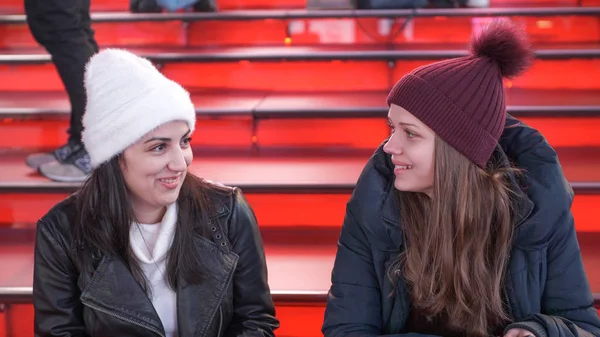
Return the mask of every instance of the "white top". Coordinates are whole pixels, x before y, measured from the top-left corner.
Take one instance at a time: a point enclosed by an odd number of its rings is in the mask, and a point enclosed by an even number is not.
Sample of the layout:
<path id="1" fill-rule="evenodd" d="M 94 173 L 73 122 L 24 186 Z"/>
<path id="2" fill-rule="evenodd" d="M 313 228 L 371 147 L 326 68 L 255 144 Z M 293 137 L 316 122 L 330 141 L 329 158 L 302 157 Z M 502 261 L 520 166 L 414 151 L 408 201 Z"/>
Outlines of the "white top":
<path id="1" fill-rule="evenodd" d="M 177 299 L 176 292 L 169 287 L 166 276 L 166 270 L 167 254 L 172 243 L 177 216 L 177 208 L 176 203 L 168 206 L 167 210 L 161 222 L 156 224 L 143 224 L 133 223 L 130 229 L 130 245 L 134 254 L 137 259 L 140 266 L 145 275 L 151 290 L 151 301 L 157 313 L 160 318 L 167 337 L 177 337 Z"/>

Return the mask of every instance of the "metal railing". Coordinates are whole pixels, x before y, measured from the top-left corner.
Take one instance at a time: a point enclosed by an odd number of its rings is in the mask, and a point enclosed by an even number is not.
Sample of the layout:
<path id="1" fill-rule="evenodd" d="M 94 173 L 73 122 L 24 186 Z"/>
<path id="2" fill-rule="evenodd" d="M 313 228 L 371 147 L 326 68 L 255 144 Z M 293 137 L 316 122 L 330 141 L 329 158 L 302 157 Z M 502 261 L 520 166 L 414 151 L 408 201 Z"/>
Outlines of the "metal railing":
<path id="1" fill-rule="evenodd" d="M 222 21 L 226 20 L 235 21 L 246 21 L 270 19 L 284 20 L 295 19 L 357 18 L 381 18 L 436 17 L 479 17 L 520 16 L 538 17 L 547 16 L 595 16 L 600 15 L 600 7 L 552 7 L 548 8 L 490 8 L 422 9 L 382 10 L 255 10 L 227 11 L 212 13 L 145 13 L 141 14 L 125 13 L 98 13 L 92 14 L 92 22 L 128 22 L 151 21 Z M 0 15 L 0 23 L 26 23 L 25 15 Z"/>
<path id="2" fill-rule="evenodd" d="M 234 185 L 242 189 L 245 193 L 264 194 L 292 193 L 297 194 L 325 193 L 330 194 L 351 194 L 356 184 L 350 183 L 324 183 L 318 182 L 314 183 L 300 182 L 296 184 L 290 183 L 275 183 L 271 184 L 251 183 L 241 181 L 239 182 L 228 182 L 229 185 Z M 76 191 L 81 185 L 81 183 L 73 183 L 51 182 L 43 181 L 41 182 L 0 182 L 0 193 L 71 193 Z M 600 182 L 593 182 L 571 182 L 570 184 L 576 194 L 581 195 L 589 195 L 600 194 Z"/>
<path id="3" fill-rule="evenodd" d="M 312 305 L 324 304 L 326 300 L 327 291 L 323 290 L 319 291 L 293 290 L 287 290 L 285 291 L 272 291 L 271 294 L 274 302 L 279 303 L 307 304 Z M 3 304 L 32 303 L 33 299 L 32 291 L 32 287 L 0 287 L 0 303 Z M 596 307 L 600 307 L 600 293 L 594 295 L 594 304 Z"/>
<path id="4" fill-rule="evenodd" d="M 329 51 L 322 47 L 308 48 L 304 50 L 273 51 L 256 47 L 255 53 L 248 50 L 226 50 L 220 49 L 191 50 L 184 52 L 146 52 L 142 50 L 136 54 L 158 63 L 197 62 L 205 63 L 251 61 L 257 62 L 280 61 L 385 61 L 410 60 L 435 60 L 459 57 L 468 55 L 467 50 L 377 50 L 377 46 L 370 50 L 357 50 Z M 536 50 L 536 58 L 542 60 L 591 59 L 600 58 L 600 48 L 578 49 L 572 49 Z M 0 55 L 0 64 L 44 64 L 53 62 L 50 55 L 43 53 L 38 54 L 16 54 Z"/>

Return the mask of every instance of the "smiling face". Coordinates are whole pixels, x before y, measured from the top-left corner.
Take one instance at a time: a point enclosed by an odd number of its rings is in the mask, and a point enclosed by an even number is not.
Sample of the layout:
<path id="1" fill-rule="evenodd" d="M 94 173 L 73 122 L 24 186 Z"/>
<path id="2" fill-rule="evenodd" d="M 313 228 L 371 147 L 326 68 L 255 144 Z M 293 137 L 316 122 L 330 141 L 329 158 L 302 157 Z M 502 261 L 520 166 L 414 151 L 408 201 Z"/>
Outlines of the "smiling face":
<path id="1" fill-rule="evenodd" d="M 394 170 L 395 178 L 394 186 L 398 191 L 420 192 L 425 193 L 431 197 L 433 189 L 434 173 L 435 159 L 434 161 L 436 136 L 433 131 L 405 109 L 399 106 L 392 104 L 388 114 L 388 122 L 392 130 L 392 134 L 383 149 L 385 153 L 389 154 L 395 166 Z"/>
<path id="2" fill-rule="evenodd" d="M 190 130 L 186 122 L 180 121 L 175 121 L 163 125 L 144 136 L 137 142 L 126 149 L 122 154 L 121 167 L 126 185 L 130 194 L 131 202 L 136 218 L 143 223 L 153 223 L 161 220 L 162 214 L 168 205 L 174 203 L 177 199 L 189 165 L 193 162 L 193 156 L 190 144 Z"/>

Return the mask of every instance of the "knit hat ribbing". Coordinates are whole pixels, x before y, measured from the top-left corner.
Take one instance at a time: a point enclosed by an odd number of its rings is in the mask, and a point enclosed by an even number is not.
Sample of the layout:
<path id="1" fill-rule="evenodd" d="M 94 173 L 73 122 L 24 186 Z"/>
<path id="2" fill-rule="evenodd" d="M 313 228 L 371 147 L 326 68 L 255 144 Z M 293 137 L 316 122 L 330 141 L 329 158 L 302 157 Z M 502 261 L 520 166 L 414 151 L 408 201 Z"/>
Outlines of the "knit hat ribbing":
<path id="1" fill-rule="evenodd" d="M 473 37 L 470 45 L 471 55 L 437 62 L 417 68 L 397 82 L 389 94 L 387 100 L 388 105 L 395 104 L 407 110 L 429 127 L 442 139 L 480 167 L 485 167 L 502 133 L 506 116 L 505 95 L 502 83 L 502 77 L 511 78 L 520 74 L 528 68 L 533 58 L 533 52 L 525 34 L 508 20 L 496 19 L 477 36 Z"/>
<path id="2" fill-rule="evenodd" d="M 92 168 L 95 168 L 120 153 L 140 139 L 149 132 L 166 123 L 177 120 L 185 121 L 192 132 L 195 127 L 195 109 L 188 92 L 178 84 L 162 75 L 149 61 L 124 50 L 114 49 L 106 49 L 93 56 L 86 66 L 85 85 L 87 97 L 86 110 L 82 120 L 84 128 L 82 135 L 83 142 L 90 156 Z"/>

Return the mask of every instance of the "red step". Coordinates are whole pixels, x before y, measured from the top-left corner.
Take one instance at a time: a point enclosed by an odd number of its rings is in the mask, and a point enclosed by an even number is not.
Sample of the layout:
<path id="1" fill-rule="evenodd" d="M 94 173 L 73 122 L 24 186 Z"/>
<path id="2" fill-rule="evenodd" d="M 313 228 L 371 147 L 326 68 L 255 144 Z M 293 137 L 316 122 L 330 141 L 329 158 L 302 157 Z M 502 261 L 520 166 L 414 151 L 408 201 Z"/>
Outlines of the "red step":
<path id="1" fill-rule="evenodd" d="M 276 314 L 281 326 L 277 331 L 277 336 L 284 337 L 319 337 L 323 335 L 319 333 L 321 326 L 325 305 L 303 306 L 293 305 L 276 305 Z M 5 318 L 6 314 L 0 314 L 0 337 L 29 337 L 34 336 L 33 325 L 33 305 L 29 304 L 21 304 L 19 305 L 12 305 L 9 307 L 10 315 L 9 325 L 5 325 Z"/>
<path id="2" fill-rule="evenodd" d="M 284 20 L 280 19 L 267 19 L 243 21 L 228 20 L 194 21 L 187 26 L 180 21 L 148 22 L 95 22 L 93 26 L 99 46 L 117 46 L 128 48 L 148 46 L 177 47 L 222 46 L 273 46 L 296 45 L 353 44 L 375 45 L 392 43 L 400 45 L 415 44 L 437 44 L 441 41 L 466 45 L 474 29 L 488 20 L 483 18 L 455 17 L 416 17 L 403 32 L 399 32 L 400 26 L 404 23 L 404 19 L 399 19 L 394 23 L 388 19 L 373 18 L 301 19 Z M 524 25 L 533 43 L 592 43 L 600 41 L 600 21 L 597 17 L 560 15 L 552 17 L 514 17 L 514 20 Z M 39 47 L 24 23 L 0 24 L 0 49 L 29 48 Z M 443 30 L 437 29 L 441 25 L 447 28 Z"/>
<path id="3" fill-rule="evenodd" d="M 405 74 L 420 66 L 430 63 L 436 60 L 398 61 L 391 68 L 387 61 L 356 60 L 342 61 L 337 60 L 317 61 L 248 61 L 242 59 L 238 61 L 209 62 L 203 63 L 194 62 L 166 63 L 161 71 L 168 77 L 189 88 L 208 89 L 252 90 L 282 92 L 291 91 L 311 92 L 318 91 L 385 91 Z M 600 89 L 600 64 L 600 59 L 574 59 L 570 60 L 537 60 L 533 67 L 524 75 L 506 84 L 510 87 L 525 89 Z M 0 65 L 0 91 L 59 91 L 64 89 L 53 65 L 49 64 L 20 64 Z M 260 53 L 278 52 L 276 50 L 270 51 L 263 48 Z M 311 51 L 306 51 L 306 55 L 317 55 Z M 228 57 L 225 51 L 222 57 Z M 235 53 L 236 58 L 241 54 Z"/>
<path id="4" fill-rule="evenodd" d="M 248 117 L 253 116 L 258 119 L 280 119 L 299 118 L 312 119 L 321 117 L 341 119 L 350 118 L 385 118 L 388 108 L 386 104 L 387 91 L 359 92 L 284 92 L 216 90 L 201 90 L 190 88 L 193 101 L 199 118 L 205 119 L 231 117 Z M 518 117 L 593 117 L 600 114 L 600 90 L 572 90 L 568 89 L 544 90 L 505 88 L 508 113 Z M 67 120 L 70 112 L 70 107 L 66 92 L 22 91 L 24 92 L 0 92 L 0 119 L 7 123 L 17 120 Z"/>
<path id="5" fill-rule="evenodd" d="M 340 226 L 343 220 L 346 204 L 350 197 L 350 193 L 338 194 L 296 194 L 283 193 L 265 194 L 246 193 L 246 197 L 255 211 L 261 227 L 285 226 L 294 227 L 303 226 L 307 227 L 334 226 Z M 0 198 L 2 205 L 0 212 L 0 226 L 11 226 L 15 228 L 29 228 L 54 205 L 66 197 L 67 193 L 37 194 L 23 194 L 1 193 Z M 572 207 L 572 211 L 575 217 L 577 230 L 581 232 L 600 232 L 600 226 L 598 226 L 596 207 L 600 202 L 600 196 L 594 195 L 577 194 Z M 307 209 L 314 210 L 306 213 Z"/>
<path id="6" fill-rule="evenodd" d="M 0 337 L 8 337 L 7 332 L 6 317 L 6 313 L 3 306 L 3 308 L 0 311 Z"/>
<path id="7" fill-rule="evenodd" d="M 242 90 L 305 91 L 371 91 L 386 90 L 393 83 L 409 72 L 433 61 L 399 61 L 390 71 L 387 61 L 334 61 L 266 62 L 256 62 L 242 61 L 234 63 L 176 63 L 164 65 L 163 72 L 166 76 L 188 87 L 205 88 L 226 88 Z M 600 82 L 596 80 L 600 75 L 600 60 L 568 60 L 564 61 L 538 61 L 525 75 L 514 80 L 511 85 L 516 88 L 531 89 L 600 89 Z M 36 67 L 34 66 L 18 66 L 7 77 L 0 67 L 0 79 L 6 79 L 1 82 L 13 81 L 14 86 L 2 86 L 0 90 L 16 90 L 19 85 L 16 77 L 32 74 L 28 68 L 23 74 L 18 67 Z M 39 82 L 38 90 L 55 90 L 60 87 L 58 81 L 49 81 L 44 83 Z M 49 79 L 47 72 L 39 77 L 31 76 L 35 79 Z M 585 78 L 580 75 L 586 73 Z"/>
<path id="8" fill-rule="evenodd" d="M 307 0 L 217 0 L 218 7 L 223 10 L 238 9 L 279 9 L 306 8 Z M 570 6 L 576 6 L 580 3 L 583 6 L 598 6 L 599 0 L 584 0 L 579 2 L 576 0 L 530 0 L 526 1 L 512 0 L 491 0 L 491 7 L 524 7 L 555 6 L 559 7 Z M 93 0 L 92 5 L 92 11 L 124 11 L 128 10 L 128 1 L 110 0 Z M 0 13 L 23 13 L 23 0 L 4 0 L 0 7 Z"/>
<path id="9" fill-rule="evenodd" d="M 254 146 L 264 149 L 285 147 L 315 149 L 330 147 L 341 149 L 375 149 L 389 134 L 389 129 L 384 118 L 370 118 L 320 119 L 316 118 L 268 119 L 258 121 L 254 130 L 251 118 L 230 118 L 222 120 L 198 120 L 195 136 L 192 142 L 195 147 L 209 150 L 228 149 L 250 150 Z M 53 121 L 5 120 L 0 123 L 0 149 L 18 149 L 28 152 L 38 149 L 53 149 L 65 143 L 67 136 L 68 121 L 64 120 Z M 539 130 L 554 147 L 600 146 L 600 138 L 596 135 L 600 127 L 600 116 L 581 118 L 555 118 L 533 117 L 520 118 L 523 122 Z M 362 137 L 355 137 L 358 132 Z"/>
<path id="10" fill-rule="evenodd" d="M 324 119 L 301 119 L 276 119 L 260 121 L 257 130 L 257 144 L 261 147 L 294 147 L 319 148 L 324 146 L 339 147 L 347 147 L 363 149 L 376 148 L 378 144 L 390 134 L 386 122 L 380 119 L 346 119 L 342 120 Z M 539 130 L 554 147 L 588 146 L 600 146 L 600 137 L 595 135 L 600 126 L 600 116 L 587 118 L 520 118 L 523 122 Z M 359 133 L 362 137 L 354 137 Z"/>
<path id="11" fill-rule="evenodd" d="M 299 294 L 310 289 L 320 294 L 321 302 L 308 304 L 300 302 L 294 303 L 277 302 L 277 315 L 281 322 L 281 328 L 278 332 L 278 336 L 310 337 L 319 336 L 324 310 L 324 295 L 330 284 L 330 275 L 335 255 L 336 249 L 334 233 L 329 233 L 328 243 L 316 244 L 303 244 L 295 246 L 276 245 L 266 244 L 267 261 L 269 266 L 269 280 L 273 291 L 283 284 L 281 290 Z M 599 233 L 579 233 L 579 241 L 585 268 L 592 292 L 597 294 L 600 290 L 600 247 L 597 243 L 600 238 Z M 19 334 L 13 336 L 32 336 L 33 318 L 32 305 L 12 305 L 8 325 L 13 332 L 18 330 Z M 21 260 L 29 260 L 28 269 L 32 268 L 33 259 L 30 245 L 28 252 L 21 253 Z M 19 258 L 15 255 L 3 264 L 10 268 L 17 265 Z M 30 275 L 22 275 L 30 278 L 24 279 L 23 286 L 31 286 Z M 7 274 L 3 274 L 4 278 L 0 278 L 0 287 L 8 281 Z M 0 258 L 4 262 L 8 257 L 3 253 Z M 19 268 L 26 262 L 21 261 Z M 318 230 L 314 235 L 319 235 Z"/>
<path id="12" fill-rule="evenodd" d="M 5 149 L 10 148 L 33 149 L 42 146 L 46 148 L 56 148 L 58 144 L 64 144 L 66 141 L 66 131 L 68 127 L 68 121 L 63 120 L 55 121 L 24 121 L 4 120 L 0 126 L 0 147 Z M 198 131 L 195 135 L 194 144 L 201 144 L 204 146 L 215 148 L 221 147 L 231 149 L 237 148 L 250 149 L 252 141 L 252 123 L 249 119 L 237 118 L 233 119 L 212 120 L 206 121 L 199 120 L 196 129 Z"/>
<path id="13" fill-rule="evenodd" d="M 277 331 L 277 336 L 284 337 L 321 337 L 320 331 L 325 308 L 325 305 L 303 306 L 293 305 L 276 305 L 276 314 L 281 326 Z M 10 305 L 11 318 L 9 326 L 11 330 L 6 333 L 8 327 L 4 325 L 5 314 L 0 314 L 0 337 L 29 337 L 34 336 L 33 327 L 33 305 L 29 304 L 23 304 L 19 305 Z"/>
<path id="14" fill-rule="evenodd" d="M 306 8 L 306 0 L 216 0 L 218 5 L 221 10 L 248 9 L 281 9 Z M 129 1 L 115 0 L 91 0 L 91 8 L 93 12 L 116 11 L 129 11 Z M 0 7 L 0 13 L 24 13 L 23 0 L 4 0 Z M 574 0 L 567 2 L 562 2 L 562 5 L 570 6 L 574 4 Z M 590 1 L 597 1 L 595 0 L 587 0 Z M 559 0 L 557 3 L 561 3 Z"/>
<path id="15" fill-rule="evenodd" d="M 265 250 L 269 271 L 269 282 L 277 307 L 277 315 L 281 322 L 282 327 L 278 332 L 278 336 L 318 336 L 322 320 L 315 320 L 315 315 L 323 315 L 323 304 L 324 294 L 329 286 L 329 272 L 332 268 L 335 251 L 335 237 L 328 233 L 329 238 L 326 244 L 288 246 L 284 244 L 274 244 L 265 241 Z M 5 271 L 0 276 L 0 292 L 11 287 L 31 287 L 32 278 L 33 246 L 31 242 L 27 243 L 9 244 L 5 242 L 0 245 L 0 263 Z M 8 324 L 9 336 L 33 336 L 32 305 L 11 305 Z M 279 299 L 286 293 L 299 295 L 316 291 L 319 295 L 320 301 L 316 303 L 291 302 Z M 311 318 L 308 320 L 299 320 L 300 317 Z"/>
<path id="16" fill-rule="evenodd" d="M 128 10 L 129 6 L 129 1 L 113 0 L 92 0 L 91 5 L 92 11 L 123 11 Z M 0 6 L 0 13 L 9 13 L 13 14 L 20 13 L 24 13 L 24 0 L 3 0 Z"/>
<path id="17" fill-rule="evenodd" d="M 321 226 L 338 227 L 342 222 L 346 203 L 357 178 L 368 159 L 370 153 L 359 155 L 330 153 L 318 156 L 313 155 L 245 156 L 220 156 L 197 154 L 191 169 L 194 173 L 207 179 L 222 182 L 229 185 L 241 186 L 257 215 L 261 227 L 270 228 L 279 226 L 294 227 L 304 226 L 317 227 Z M 64 198 L 68 192 L 63 188 L 76 185 L 52 183 L 24 165 L 24 156 L 5 156 L 0 157 L 3 174 L 0 178 L 0 223 L 17 227 L 29 227 L 55 204 Z M 600 183 L 600 149 L 577 149 L 559 148 L 558 153 L 567 179 L 576 185 L 588 182 Z M 577 189 L 573 209 L 578 231 L 600 231 L 597 220 L 596 205 L 600 204 L 600 194 L 583 194 L 582 190 Z M 311 194 L 298 191 L 298 187 L 312 190 Z M 312 212 L 305 211 L 311 208 Z"/>
<path id="18" fill-rule="evenodd" d="M 29 337 L 34 336 L 33 325 L 33 305 L 29 304 L 16 304 L 8 306 L 6 313 L 6 337 Z M 0 337 L 3 335 L 0 331 Z"/>

